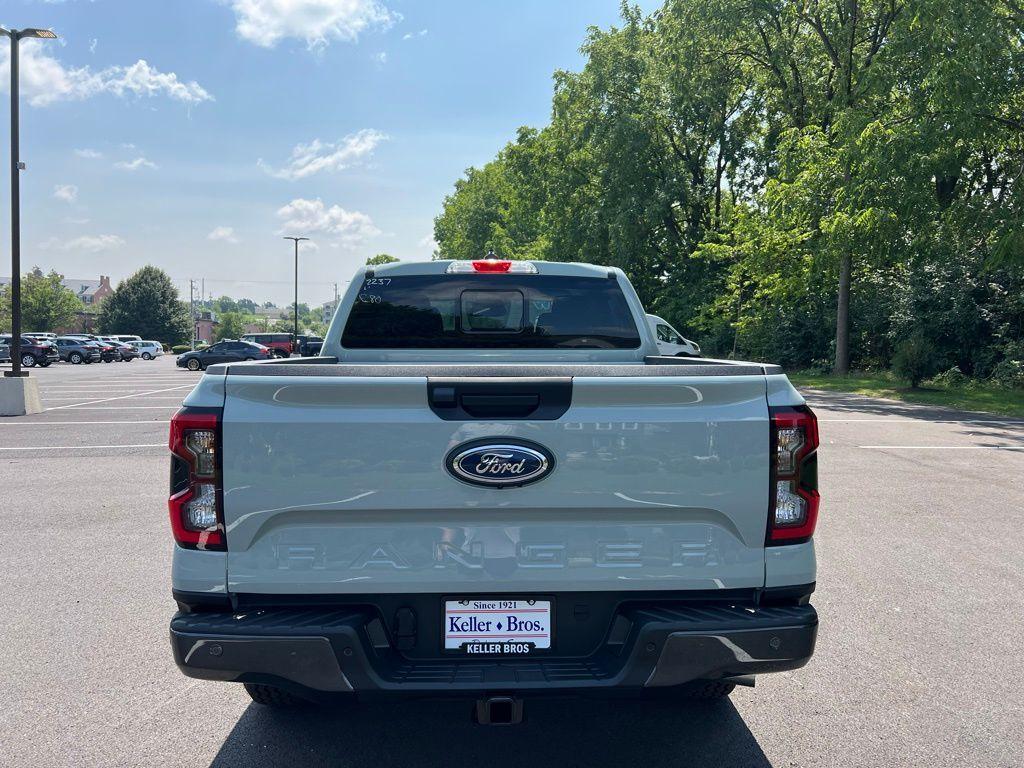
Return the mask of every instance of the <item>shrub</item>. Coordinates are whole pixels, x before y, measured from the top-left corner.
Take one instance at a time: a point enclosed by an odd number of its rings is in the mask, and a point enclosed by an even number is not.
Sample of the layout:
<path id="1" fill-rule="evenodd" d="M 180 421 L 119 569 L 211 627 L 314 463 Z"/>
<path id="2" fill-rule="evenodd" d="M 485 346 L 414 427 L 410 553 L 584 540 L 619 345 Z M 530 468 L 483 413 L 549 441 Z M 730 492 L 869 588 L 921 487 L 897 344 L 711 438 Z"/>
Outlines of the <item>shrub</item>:
<path id="1" fill-rule="evenodd" d="M 938 374 L 931 378 L 928 383 L 939 386 L 957 388 L 965 386 L 972 380 L 967 376 L 956 366 L 945 371 Z"/>
<path id="2" fill-rule="evenodd" d="M 990 377 L 991 381 L 999 386 L 1011 389 L 1024 389 L 1024 361 L 1008 359 L 1000 362 L 994 367 Z"/>
<path id="3" fill-rule="evenodd" d="M 912 388 L 917 388 L 920 383 L 934 373 L 938 366 L 936 361 L 937 351 L 935 347 L 919 330 L 902 341 L 897 347 L 893 360 L 893 371 L 896 376 L 909 382 Z"/>
<path id="4" fill-rule="evenodd" d="M 182 345 L 177 345 L 173 346 L 170 350 L 172 354 L 182 354 L 186 352 L 190 351 L 191 347 L 187 343 Z M 204 349 L 210 345 L 202 343 L 195 346 L 196 350 Z"/>

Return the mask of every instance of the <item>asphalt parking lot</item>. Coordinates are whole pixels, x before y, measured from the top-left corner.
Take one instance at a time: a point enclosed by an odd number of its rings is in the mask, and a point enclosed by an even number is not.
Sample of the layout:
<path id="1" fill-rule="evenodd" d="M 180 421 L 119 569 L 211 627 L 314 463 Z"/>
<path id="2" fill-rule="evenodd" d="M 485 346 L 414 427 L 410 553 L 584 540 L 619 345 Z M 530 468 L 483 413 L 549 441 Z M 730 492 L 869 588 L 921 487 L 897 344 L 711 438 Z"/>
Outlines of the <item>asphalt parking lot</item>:
<path id="1" fill-rule="evenodd" d="M 166 422 L 198 376 L 175 368 L 171 356 L 151 362 L 51 366 L 31 373 L 39 379 L 46 413 L 0 421 L 0 563 L 0 643 L 4 649 L 0 691 L 0 766 L 173 766 L 177 765 L 498 766 L 1019 766 L 1024 764 L 1024 707 L 1018 686 L 1024 670 L 1019 649 L 1024 630 L 1024 422 L 836 394 L 808 393 L 821 421 L 822 513 L 818 528 L 820 635 L 815 659 L 803 670 L 764 678 L 754 690 L 739 688 L 729 701 L 707 706 L 564 700 L 529 702 L 525 725 L 506 729 L 472 726 L 463 702 L 419 702 L 278 714 L 253 705 L 241 687 L 193 681 L 176 672 L 168 647 L 170 539 L 166 521 Z"/>

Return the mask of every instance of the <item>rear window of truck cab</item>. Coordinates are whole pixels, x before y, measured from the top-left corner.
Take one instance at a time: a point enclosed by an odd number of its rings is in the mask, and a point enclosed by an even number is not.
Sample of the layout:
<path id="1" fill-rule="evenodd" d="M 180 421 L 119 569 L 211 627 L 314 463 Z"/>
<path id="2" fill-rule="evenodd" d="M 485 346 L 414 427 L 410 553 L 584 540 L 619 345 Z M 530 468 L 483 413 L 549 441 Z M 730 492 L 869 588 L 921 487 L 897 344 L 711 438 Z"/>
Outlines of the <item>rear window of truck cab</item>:
<path id="1" fill-rule="evenodd" d="M 570 348 L 614 349 L 636 349 L 642 340 L 618 281 L 601 277 L 500 274 L 456 274 L 379 277 L 365 281 L 350 312 L 342 335 L 341 346 L 352 349 L 384 348 L 397 349 L 434 348 L 468 349 L 504 348 L 539 349 Z"/>

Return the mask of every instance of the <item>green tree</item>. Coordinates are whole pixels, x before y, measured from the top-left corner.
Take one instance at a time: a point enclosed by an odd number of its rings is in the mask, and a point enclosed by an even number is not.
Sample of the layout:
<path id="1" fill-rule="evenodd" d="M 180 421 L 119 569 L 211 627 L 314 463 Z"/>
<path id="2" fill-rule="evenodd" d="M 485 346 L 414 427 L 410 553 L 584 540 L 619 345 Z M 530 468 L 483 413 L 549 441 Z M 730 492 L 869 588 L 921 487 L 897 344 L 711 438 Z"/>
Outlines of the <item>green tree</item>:
<path id="1" fill-rule="evenodd" d="M 381 253 L 366 259 L 366 266 L 377 266 L 400 261 L 399 259 L 388 254 L 385 253 Z"/>
<path id="2" fill-rule="evenodd" d="M 219 316 L 219 324 L 216 329 L 215 336 L 218 341 L 224 339 L 238 339 L 244 332 L 244 325 L 241 314 L 234 312 L 228 312 Z"/>
<path id="3" fill-rule="evenodd" d="M 63 276 L 54 271 L 45 275 L 37 266 L 22 278 L 22 327 L 25 332 L 51 332 L 71 325 L 77 312 L 82 310 L 83 305 L 73 292 L 62 285 Z"/>
<path id="4" fill-rule="evenodd" d="M 192 325 L 186 304 L 181 301 L 177 290 L 166 273 L 154 266 L 145 266 L 120 284 L 102 304 L 98 323 L 101 334 L 132 333 L 170 345 L 186 342 L 190 338 Z"/>
<path id="5" fill-rule="evenodd" d="M 1020 297 L 1024 274 L 1024 67 L 1024 10 L 1011 0 L 965 3 L 959 0 L 778 0 L 669 0 L 650 16 L 624 4 L 621 27 L 590 31 L 582 49 L 587 61 L 580 72 L 556 72 L 550 124 L 540 129 L 525 128 L 487 164 L 465 171 L 434 222 L 440 258 L 474 259 L 492 248 L 503 257 L 584 261 L 623 267 L 646 305 L 697 336 L 708 352 L 845 371 L 851 366 L 888 367 L 906 334 L 922 328 L 938 359 L 980 376 L 1015 367 L 1024 355 L 1024 317 Z"/>

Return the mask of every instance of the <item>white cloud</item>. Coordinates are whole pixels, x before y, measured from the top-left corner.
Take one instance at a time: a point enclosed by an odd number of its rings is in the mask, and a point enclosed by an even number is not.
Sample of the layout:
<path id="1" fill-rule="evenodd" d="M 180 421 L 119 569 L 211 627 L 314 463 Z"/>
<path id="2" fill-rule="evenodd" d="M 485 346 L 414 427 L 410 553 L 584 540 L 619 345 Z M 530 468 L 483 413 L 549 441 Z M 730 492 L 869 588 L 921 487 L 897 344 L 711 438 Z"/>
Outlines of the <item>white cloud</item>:
<path id="1" fill-rule="evenodd" d="M 438 244 L 434 238 L 433 234 L 428 234 L 419 240 L 417 243 L 418 247 L 429 249 L 432 253 L 437 250 Z"/>
<path id="2" fill-rule="evenodd" d="M 95 53 L 98 44 L 98 40 L 97 38 L 90 39 L 89 48 L 90 53 Z"/>
<path id="3" fill-rule="evenodd" d="M 101 94 L 111 94 L 118 97 L 133 96 L 137 97 L 162 95 L 182 103 L 193 104 L 213 100 L 213 96 L 194 81 L 182 82 L 174 72 L 160 72 L 141 59 L 129 66 L 113 66 L 100 70 L 94 70 L 90 67 L 66 67 L 57 59 L 48 54 L 42 43 L 29 39 L 21 43 L 21 80 L 22 90 L 29 104 L 36 106 L 45 106 L 59 101 L 82 100 Z M 1 46 L 0 51 L 0 86 L 6 89 L 9 80 L 10 60 L 9 46 Z"/>
<path id="4" fill-rule="evenodd" d="M 130 161 L 121 161 L 114 163 L 114 167 L 119 169 L 133 172 L 143 167 L 153 169 L 158 169 L 157 165 L 144 157 L 140 156 Z"/>
<path id="5" fill-rule="evenodd" d="M 239 243 L 239 238 L 235 235 L 232 227 L 226 226 L 217 226 L 207 234 L 207 239 L 214 241 L 221 241 L 234 244 Z"/>
<path id="6" fill-rule="evenodd" d="M 82 225 L 90 223 L 91 220 L 89 218 L 65 217 L 63 221 L 66 223 L 76 225 Z"/>
<path id="7" fill-rule="evenodd" d="M 126 245 L 124 239 L 119 236 L 110 234 L 80 236 L 66 241 L 62 241 L 56 238 L 51 238 L 40 245 L 40 249 L 53 249 L 65 251 L 87 251 L 93 253 L 99 253 Z"/>
<path id="8" fill-rule="evenodd" d="M 348 211 L 337 205 L 327 207 L 320 198 L 314 200 L 297 198 L 278 210 L 277 215 L 282 221 L 281 234 L 309 235 L 319 233 L 335 236 L 337 245 L 346 248 L 353 248 L 367 239 L 380 234 L 380 230 L 373 224 L 372 220 L 367 214 L 356 211 Z"/>
<path id="9" fill-rule="evenodd" d="M 303 39 L 310 50 L 325 47 L 333 40 L 348 42 L 356 41 L 361 33 L 373 28 L 386 29 L 401 18 L 400 14 L 390 10 L 377 0 L 228 0 L 236 15 L 236 31 L 240 37 L 263 47 L 272 47 L 284 38 Z"/>
<path id="10" fill-rule="evenodd" d="M 78 188 L 76 185 L 70 184 L 59 184 L 54 186 L 53 197 L 56 199 L 69 203 L 73 203 L 77 201 Z"/>
<path id="11" fill-rule="evenodd" d="M 428 33 L 428 29 L 423 29 L 418 32 L 410 32 L 403 35 L 402 40 L 410 40 L 412 39 L 426 36 Z"/>
<path id="12" fill-rule="evenodd" d="M 322 171 L 333 172 L 341 171 L 370 156 L 376 147 L 388 138 L 384 133 L 371 129 L 364 129 L 348 135 L 335 143 L 323 142 L 316 138 L 310 144 L 299 144 L 293 150 L 287 166 L 276 170 L 260 159 L 257 164 L 273 177 L 291 180 L 302 179 Z"/>
<path id="13" fill-rule="evenodd" d="M 99 159 L 103 157 L 102 152 L 89 148 L 78 148 L 73 151 L 77 156 L 88 159 Z"/>
<path id="14" fill-rule="evenodd" d="M 374 57 L 374 59 L 377 63 L 381 65 L 386 64 L 388 57 L 387 53 L 383 51 L 377 53 Z"/>

